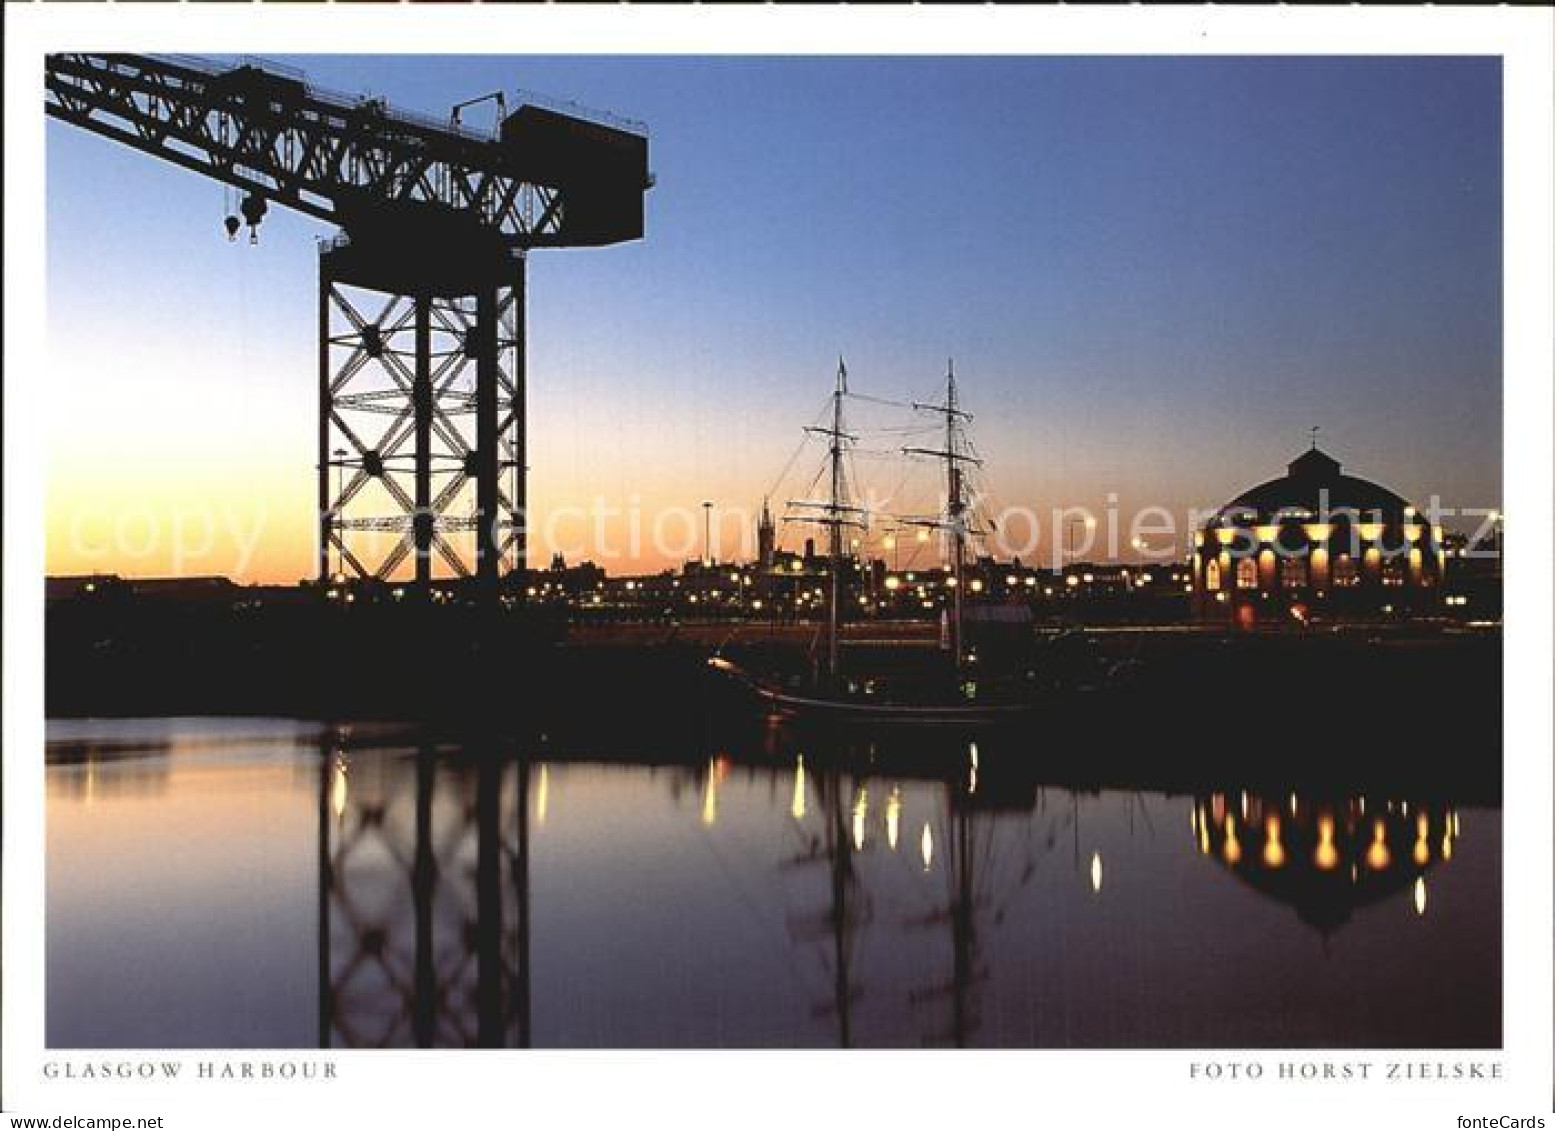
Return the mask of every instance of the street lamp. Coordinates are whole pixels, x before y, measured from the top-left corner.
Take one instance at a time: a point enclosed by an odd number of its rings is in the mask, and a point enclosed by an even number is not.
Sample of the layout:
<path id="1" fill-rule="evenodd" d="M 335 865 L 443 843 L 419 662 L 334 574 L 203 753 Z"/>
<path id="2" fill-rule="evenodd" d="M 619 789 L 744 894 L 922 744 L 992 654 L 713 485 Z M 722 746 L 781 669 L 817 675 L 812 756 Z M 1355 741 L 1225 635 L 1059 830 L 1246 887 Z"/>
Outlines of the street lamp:
<path id="1" fill-rule="evenodd" d="M 1070 557 L 1074 558 L 1077 554 L 1074 535 L 1075 528 L 1082 522 L 1080 518 L 1070 518 L 1069 523 L 1070 545 Z M 1087 531 L 1093 530 L 1096 524 L 1094 516 L 1087 515 L 1083 518 L 1083 524 Z"/>
<path id="2" fill-rule="evenodd" d="M 343 516 L 343 485 L 344 461 L 349 452 L 343 448 L 336 448 L 333 452 L 337 469 L 337 485 L 334 509 L 334 525 L 337 541 L 337 574 L 343 576 L 344 570 L 343 531 L 340 526 Z"/>
<path id="3" fill-rule="evenodd" d="M 704 566 L 710 567 L 713 563 L 711 543 L 711 511 L 714 505 L 711 500 L 706 500 L 701 503 L 704 510 Z"/>

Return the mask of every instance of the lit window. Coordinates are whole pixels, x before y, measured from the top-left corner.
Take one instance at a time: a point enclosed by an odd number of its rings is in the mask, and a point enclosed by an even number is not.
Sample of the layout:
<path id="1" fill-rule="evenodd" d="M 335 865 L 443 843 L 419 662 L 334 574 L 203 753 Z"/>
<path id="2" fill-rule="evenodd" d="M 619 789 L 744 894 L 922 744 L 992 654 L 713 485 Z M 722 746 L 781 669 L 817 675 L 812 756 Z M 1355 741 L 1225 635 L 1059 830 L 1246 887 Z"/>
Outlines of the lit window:
<path id="1" fill-rule="evenodd" d="M 1309 582 L 1308 563 L 1305 557 L 1286 557 L 1281 559 L 1279 572 L 1281 584 L 1287 588 L 1298 588 L 1305 587 Z"/>
<path id="2" fill-rule="evenodd" d="M 1358 584 L 1358 576 L 1355 561 L 1348 555 L 1342 554 L 1335 559 L 1332 568 L 1332 584 L 1337 587 L 1352 587 Z"/>
<path id="3" fill-rule="evenodd" d="M 1256 561 L 1250 557 L 1244 557 L 1238 560 L 1236 568 L 1236 585 L 1238 589 L 1248 590 L 1257 589 L 1259 584 L 1258 569 Z"/>
<path id="4" fill-rule="evenodd" d="M 1220 568 L 1218 562 L 1212 559 L 1207 564 L 1205 570 L 1205 588 L 1209 591 L 1215 591 L 1220 589 L 1221 585 Z"/>

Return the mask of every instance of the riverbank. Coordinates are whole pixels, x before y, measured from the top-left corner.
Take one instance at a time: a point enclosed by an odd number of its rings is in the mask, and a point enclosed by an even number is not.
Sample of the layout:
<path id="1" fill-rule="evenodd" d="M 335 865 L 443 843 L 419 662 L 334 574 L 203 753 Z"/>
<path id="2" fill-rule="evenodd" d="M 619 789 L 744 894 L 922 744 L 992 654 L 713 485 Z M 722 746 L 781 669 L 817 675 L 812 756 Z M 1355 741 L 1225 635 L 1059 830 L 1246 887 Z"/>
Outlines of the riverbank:
<path id="1" fill-rule="evenodd" d="M 465 609 L 381 609 L 368 614 L 268 609 L 248 617 L 196 607 L 49 619 L 45 693 L 50 717 L 237 715 L 396 721 L 452 732 L 551 737 L 574 749 L 679 750 L 696 759 L 713 749 L 760 762 L 771 722 L 707 669 L 714 650 L 758 671 L 804 673 L 816 660 L 816 625 L 708 625 L 632 626 L 569 632 L 564 623 L 524 612 L 484 619 Z M 1501 775 L 1501 643 L 1499 631 L 1467 632 L 1444 626 L 1356 626 L 1328 631 L 1242 634 L 1165 624 L 1055 637 L 1041 632 L 986 650 L 984 664 L 1025 664 L 1075 690 L 1051 695 L 1036 716 L 983 747 L 1026 751 L 1019 760 L 1040 759 L 1053 781 L 1191 789 L 1212 781 L 1359 785 L 1396 782 L 1499 800 Z M 931 625 L 885 623 L 853 626 L 843 651 L 846 666 L 861 672 L 944 663 Z M 937 731 L 890 734 L 894 760 L 942 774 L 947 736 Z M 816 735 L 816 756 L 867 761 L 871 734 Z M 1126 686 L 1087 676 L 1122 669 Z"/>

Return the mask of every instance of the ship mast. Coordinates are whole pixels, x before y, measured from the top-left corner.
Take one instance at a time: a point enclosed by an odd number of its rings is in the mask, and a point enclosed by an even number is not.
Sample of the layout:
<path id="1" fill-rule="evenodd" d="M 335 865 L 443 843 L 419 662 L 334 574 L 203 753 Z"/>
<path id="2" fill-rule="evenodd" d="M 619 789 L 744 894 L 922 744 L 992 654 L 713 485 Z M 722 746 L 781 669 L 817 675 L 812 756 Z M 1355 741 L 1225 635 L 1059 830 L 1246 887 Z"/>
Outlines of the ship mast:
<path id="1" fill-rule="evenodd" d="M 953 609 L 950 638 L 955 665 L 959 672 L 962 656 L 962 617 L 964 554 L 964 530 L 961 470 L 957 462 L 957 426 L 958 420 L 957 395 L 952 361 L 948 361 L 946 406 L 944 410 L 947 481 L 947 514 L 950 528 L 952 576 L 955 582 L 952 599 Z"/>
<path id="2" fill-rule="evenodd" d="M 833 399 L 832 426 L 830 430 L 830 504 L 828 509 L 830 576 L 828 623 L 827 680 L 835 685 L 839 669 L 841 585 L 840 581 L 843 547 L 842 514 L 844 482 L 843 473 L 843 398 L 847 392 L 845 366 L 840 356 Z"/>
<path id="3" fill-rule="evenodd" d="M 949 629 L 950 645 L 956 672 L 960 672 L 963 660 L 962 633 L 962 612 L 966 537 L 968 529 L 962 465 L 982 462 L 966 452 L 961 432 L 964 424 L 971 421 L 972 416 L 960 409 L 952 358 L 947 367 L 945 404 L 939 405 L 914 402 L 913 409 L 941 414 L 944 418 L 944 449 L 905 448 L 904 452 L 943 459 L 946 467 L 946 515 L 944 525 L 949 534 L 949 559 L 952 583 L 952 605 Z"/>
<path id="4" fill-rule="evenodd" d="M 846 368 L 843 359 L 839 358 L 830 416 L 830 427 L 808 427 L 804 431 L 828 438 L 830 485 L 829 497 L 824 501 L 789 500 L 788 507 L 811 509 L 820 512 L 821 518 L 799 517 L 799 521 L 815 523 L 828 529 L 829 595 L 826 628 L 825 682 L 835 686 L 840 666 L 841 578 L 845 551 L 844 528 L 862 525 L 863 510 L 846 502 L 847 492 L 845 461 L 848 443 L 854 440 L 844 429 L 843 402 L 848 393 Z"/>

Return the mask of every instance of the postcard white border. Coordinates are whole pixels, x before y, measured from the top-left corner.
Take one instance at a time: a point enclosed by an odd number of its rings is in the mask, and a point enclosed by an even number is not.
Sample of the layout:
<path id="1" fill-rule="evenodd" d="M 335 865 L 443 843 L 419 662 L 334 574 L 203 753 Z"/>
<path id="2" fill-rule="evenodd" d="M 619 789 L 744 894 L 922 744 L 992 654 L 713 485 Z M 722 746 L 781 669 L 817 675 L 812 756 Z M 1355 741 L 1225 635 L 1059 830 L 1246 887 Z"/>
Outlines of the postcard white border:
<path id="1" fill-rule="evenodd" d="M 1347 1125 L 1388 1125 L 1419 1116 L 1449 1127 L 1453 1116 L 1547 1114 L 1552 1100 L 1551 866 L 1552 502 L 1552 155 L 1552 14 L 1538 9 L 1412 8 L 772 8 L 7 4 L 6 33 L 4 628 L 4 1089 L 6 1110 L 27 1115 L 166 1114 L 168 1127 L 272 1128 L 295 1120 L 407 1129 L 480 1115 L 478 1125 L 601 1126 L 670 1122 L 682 1127 L 783 1127 L 883 1122 L 945 1127 L 983 1119 L 1038 1125 L 1058 1118 L 1106 1124 L 1133 1116 L 1152 1126 L 1196 1126 L 1252 1115 L 1261 1127 L 1307 1126 L 1315 1116 Z M 1188 1064 L 1210 1058 L 1277 1064 L 1281 1053 L 1104 1052 L 874 1053 L 278 1053 L 288 1060 L 328 1057 L 343 1078 L 333 1085 L 147 1085 L 45 1082 L 42 1040 L 42 431 L 32 424 L 45 410 L 42 54 L 60 48 L 266 54 L 329 53 L 1142 54 L 1492 54 L 1505 60 L 1505 474 L 1510 554 L 1506 592 L 1505 1055 L 1461 1057 L 1504 1063 L 1502 1084 L 1206 1084 L 1189 1081 Z M 257 1059 L 259 1054 L 174 1054 L 183 1061 Z M 1301 1051 L 1299 1057 L 1354 1061 L 1361 1053 Z"/>

